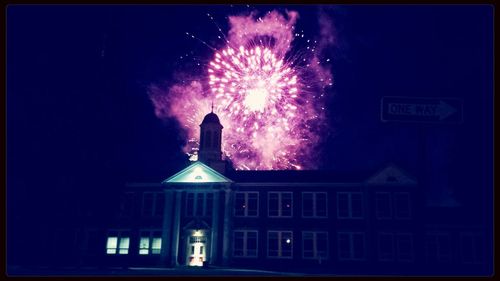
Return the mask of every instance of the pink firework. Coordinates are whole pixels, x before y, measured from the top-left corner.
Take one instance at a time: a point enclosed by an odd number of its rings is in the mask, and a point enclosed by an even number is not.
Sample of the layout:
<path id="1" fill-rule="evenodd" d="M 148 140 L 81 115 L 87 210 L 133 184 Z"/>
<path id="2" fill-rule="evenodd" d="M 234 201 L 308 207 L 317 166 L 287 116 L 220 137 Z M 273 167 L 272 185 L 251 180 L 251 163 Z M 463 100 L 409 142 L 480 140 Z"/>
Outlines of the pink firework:
<path id="1" fill-rule="evenodd" d="M 279 13 L 274 11 L 269 13 L 263 18 L 254 19 L 253 15 L 228 17 L 231 25 L 226 46 L 219 51 L 215 51 L 214 57 L 207 65 L 207 77 L 201 80 L 193 79 L 191 84 L 173 85 L 166 94 L 153 89 L 151 96 L 157 112 L 164 112 L 169 117 L 175 117 L 185 126 L 189 140 L 185 151 L 191 155 L 196 147 L 200 124 L 212 101 L 224 127 L 222 148 L 225 156 L 231 159 L 236 169 L 266 170 L 271 169 L 304 169 L 315 168 L 318 151 L 316 144 L 320 141 L 322 132 L 326 127 L 324 123 L 324 87 L 331 84 L 331 73 L 321 66 L 313 45 L 307 48 L 313 51 L 307 55 L 295 53 L 291 55 L 291 43 L 298 34 L 293 32 L 293 26 L 299 15 L 295 12 L 288 12 L 288 20 Z M 262 38 L 273 39 L 263 42 Z"/>

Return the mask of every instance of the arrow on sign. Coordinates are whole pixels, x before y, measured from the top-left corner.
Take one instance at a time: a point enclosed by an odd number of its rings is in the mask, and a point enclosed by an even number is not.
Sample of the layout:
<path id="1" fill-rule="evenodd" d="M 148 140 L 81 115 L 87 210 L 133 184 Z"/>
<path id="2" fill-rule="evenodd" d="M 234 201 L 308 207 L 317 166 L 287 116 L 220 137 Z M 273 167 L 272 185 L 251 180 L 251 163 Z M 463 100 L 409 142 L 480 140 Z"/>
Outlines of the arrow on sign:
<path id="1" fill-rule="evenodd" d="M 438 107 L 438 110 L 439 120 L 442 120 L 455 113 L 457 110 L 453 107 L 443 101 L 440 101 L 440 103 Z"/>

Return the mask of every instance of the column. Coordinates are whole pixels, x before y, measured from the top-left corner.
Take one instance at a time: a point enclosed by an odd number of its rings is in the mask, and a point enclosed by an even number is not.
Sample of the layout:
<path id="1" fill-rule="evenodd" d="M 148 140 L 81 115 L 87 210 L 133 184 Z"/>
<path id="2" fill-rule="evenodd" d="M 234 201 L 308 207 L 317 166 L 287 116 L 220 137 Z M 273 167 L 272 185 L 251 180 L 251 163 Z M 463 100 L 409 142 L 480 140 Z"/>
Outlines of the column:
<path id="1" fill-rule="evenodd" d="M 181 201 L 182 191 L 177 190 L 176 192 L 175 190 L 175 202 L 174 223 L 172 229 L 172 245 L 170 257 L 171 257 L 170 264 L 173 266 L 178 266 L 179 239 L 181 208 Z"/>
<path id="2" fill-rule="evenodd" d="M 163 219 L 162 236 L 161 259 L 161 264 L 166 265 L 168 261 L 168 258 L 170 254 L 170 247 L 172 242 L 171 240 L 172 235 L 172 230 L 173 208 L 176 206 L 173 206 L 174 200 L 173 202 L 174 191 L 165 189 L 164 191 L 165 195 L 165 199 Z"/>
<path id="3" fill-rule="evenodd" d="M 213 202 L 212 223 L 211 247 L 210 264 L 215 264 L 217 261 L 218 246 L 219 246 L 217 242 L 218 241 L 219 219 L 219 197 L 220 191 L 215 189 L 214 193 Z"/>
<path id="4" fill-rule="evenodd" d="M 229 253 L 231 242 L 230 236 L 231 226 L 231 219 L 232 203 L 231 205 L 232 199 L 232 193 L 230 188 L 225 189 L 224 213 L 224 229 L 223 233 L 224 237 L 223 242 L 223 264 L 226 265 L 229 263 Z"/>

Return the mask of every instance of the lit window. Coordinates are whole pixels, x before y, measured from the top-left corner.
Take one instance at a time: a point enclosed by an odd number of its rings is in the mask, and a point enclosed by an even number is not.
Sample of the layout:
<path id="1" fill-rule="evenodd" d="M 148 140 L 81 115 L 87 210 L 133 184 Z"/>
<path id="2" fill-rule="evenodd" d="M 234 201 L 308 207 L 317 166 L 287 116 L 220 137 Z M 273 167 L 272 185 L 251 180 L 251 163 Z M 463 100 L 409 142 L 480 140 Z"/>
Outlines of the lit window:
<path id="1" fill-rule="evenodd" d="M 233 256 L 238 257 L 257 257 L 258 232 L 254 230 L 236 230 L 233 234 L 234 243 L 233 248 Z"/>
<path id="2" fill-rule="evenodd" d="M 235 211 L 235 216 L 239 216 L 254 217 L 258 216 L 258 192 L 235 192 L 235 206 L 234 213 Z"/>
<path id="3" fill-rule="evenodd" d="M 268 252 L 267 256 L 274 258 L 292 258 L 293 252 L 292 254 L 293 244 L 293 233 L 290 231 L 268 231 Z"/>
<path id="4" fill-rule="evenodd" d="M 302 192 L 302 216 L 305 217 L 323 217 L 323 218 L 327 217 L 327 193 L 323 192 Z"/>
<path id="5" fill-rule="evenodd" d="M 361 192 L 337 192 L 337 212 L 338 218 L 343 219 L 358 219 L 363 218 L 363 197 Z"/>
<path id="6" fill-rule="evenodd" d="M 129 235 L 128 231 L 110 231 L 108 235 L 106 246 L 106 253 L 109 254 L 128 254 L 130 241 Z"/>
<path id="7" fill-rule="evenodd" d="M 161 243 L 162 241 L 160 237 L 154 237 L 152 241 L 152 254 L 160 254 L 161 252 Z"/>
<path id="8" fill-rule="evenodd" d="M 303 248 L 303 252 L 302 254 L 304 259 L 323 259 L 323 260 L 328 258 L 328 232 L 320 232 L 304 231 L 302 236 Z"/>
<path id="9" fill-rule="evenodd" d="M 140 239 L 139 254 L 142 255 L 148 255 L 149 253 L 149 237 L 141 237 Z"/>
<path id="10" fill-rule="evenodd" d="M 140 237 L 139 250 L 139 254 L 141 255 L 156 254 L 160 254 L 161 252 L 161 231 L 141 231 Z"/>
<path id="11" fill-rule="evenodd" d="M 107 254 L 116 254 L 117 248 L 118 237 L 108 237 L 107 244 Z"/>
<path id="12" fill-rule="evenodd" d="M 292 212 L 293 204 L 293 192 L 268 192 L 268 217 L 292 217 L 293 211 Z"/>
<path id="13" fill-rule="evenodd" d="M 121 237 L 119 243 L 119 254 L 128 254 L 130 240 L 129 237 Z"/>

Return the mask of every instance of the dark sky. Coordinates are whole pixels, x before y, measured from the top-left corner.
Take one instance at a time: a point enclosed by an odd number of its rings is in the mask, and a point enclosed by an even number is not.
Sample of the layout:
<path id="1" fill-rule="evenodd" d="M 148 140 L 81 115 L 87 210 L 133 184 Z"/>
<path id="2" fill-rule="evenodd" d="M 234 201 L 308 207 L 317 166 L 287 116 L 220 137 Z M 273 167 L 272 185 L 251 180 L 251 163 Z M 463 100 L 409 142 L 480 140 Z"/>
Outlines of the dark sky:
<path id="1" fill-rule="evenodd" d="M 185 165 L 181 146 L 185 140 L 179 137 L 175 122 L 163 122 L 156 118 L 147 94 L 147 86 L 169 80 L 175 71 L 186 66 L 178 57 L 190 50 L 201 59 L 211 57 L 211 50 L 184 35 L 189 31 L 210 42 L 216 42 L 217 30 L 205 14 L 210 12 L 225 31 L 228 27 L 225 16 L 249 12 L 248 7 L 212 6 L 36 6 L 10 5 L 7 10 L 7 164 L 8 203 L 21 207 L 76 194 L 93 198 L 97 192 L 119 190 L 127 180 L 160 181 Z M 388 162 L 393 162 L 415 175 L 419 173 L 419 167 L 441 167 L 450 185 L 458 185 L 457 192 L 469 193 L 463 186 L 483 186 L 491 171 L 492 141 L 492 87 L 493 83 L 492 6 L 359 5 L 343 6 L 328 9 L 336 28 L 337 44 L 331 51 L 335 85 L 328 95 L 327 110 L 334 133 L 326 141 L 321 168 L 348 171 L 378 169 Z M 380 122 L 380 99 L 384 96 L 432 97 L 454 97 L 464 99 L 464 123 L 456 125 L 412 124 L 405 123 L 393 124 Z M 294 9 L 301 15 L 296 27 L 308 34 L 317 34 L 318 6 L 252 6 L 260 11 Z M 425 155 L 425 164 L 419 164 L 420 155 Z"/>

